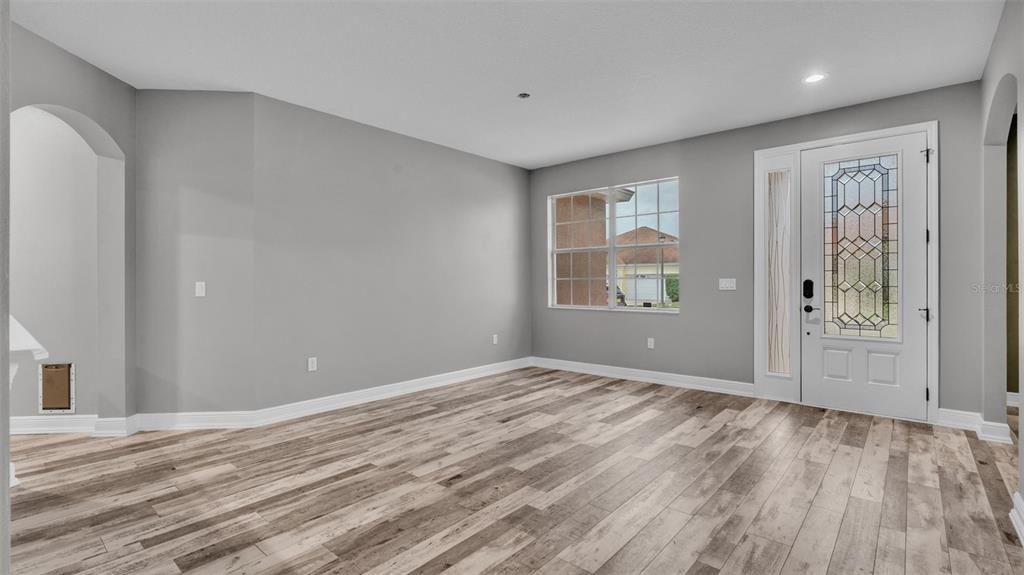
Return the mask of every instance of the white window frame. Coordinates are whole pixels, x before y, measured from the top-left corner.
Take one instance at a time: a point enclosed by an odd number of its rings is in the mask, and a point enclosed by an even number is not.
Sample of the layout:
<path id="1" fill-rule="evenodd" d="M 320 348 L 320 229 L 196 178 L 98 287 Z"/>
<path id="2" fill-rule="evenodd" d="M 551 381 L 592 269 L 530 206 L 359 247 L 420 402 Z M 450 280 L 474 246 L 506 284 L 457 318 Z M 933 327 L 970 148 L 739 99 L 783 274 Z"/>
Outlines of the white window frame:
<path id="1" fill-rule="evenodd" d="M 668 308 L 633 306 L 617 306 L 617 298 L 613 296 L 613 290 L 617 285 L 615 230 L 617 214 L 615 201 L 609 201 L 606 222 L 608 265 L 605 276 L 608 306 L 557 305 L 556 266 L 556 254 L 599 251 L 599 247 L 589 248 L 563 248 L 558 250 L 555 246 L 556 202 L 560 198 L 598 192 L 606 192 L 606 197 L 611 198 L 610 191 L 618 188 L 638 186 L 672 180 L 677 182 L 677 213 L 682 214 L 681 193 L 678 176 L 668 176 L 647 180 L 581 190 L 547 196 L 547 279 L 548 309 L 591 311 L 631 312 L 644 314 L 679 315 L 680 308 Z M 634 244 L 626 247 L 631 248 L 641 248 L 675 246 L 678 254 L 681 247 L 681 239 L 677 236 L 673 243 Z M 660 222 L 660 195 L 659 193 L 657 214 Z M 682 275 L 681 267 L 678 276 Z M 663 285 L 665 277 L 662 273 Z M 677 261 L 676 266 L 682 265 Z"/>

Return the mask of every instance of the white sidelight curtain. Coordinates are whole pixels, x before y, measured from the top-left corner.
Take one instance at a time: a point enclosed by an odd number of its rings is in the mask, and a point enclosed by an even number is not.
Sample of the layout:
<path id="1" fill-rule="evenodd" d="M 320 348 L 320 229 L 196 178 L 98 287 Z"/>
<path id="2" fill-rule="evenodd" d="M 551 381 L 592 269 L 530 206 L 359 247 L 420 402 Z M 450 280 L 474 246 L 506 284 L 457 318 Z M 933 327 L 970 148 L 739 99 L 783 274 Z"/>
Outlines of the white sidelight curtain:
<path id="1" fill-rule="evenodd" d="M 767 369 L 769 373 L 779 375 L 791 375 L 790 332 L 791 311 L 788 303 L 791 286 L 789 285 L 792 218 L 790 174 L 789 170 L 768 171 L 766 206 L 767 210 L 766 235 L 767 317 Z"/>

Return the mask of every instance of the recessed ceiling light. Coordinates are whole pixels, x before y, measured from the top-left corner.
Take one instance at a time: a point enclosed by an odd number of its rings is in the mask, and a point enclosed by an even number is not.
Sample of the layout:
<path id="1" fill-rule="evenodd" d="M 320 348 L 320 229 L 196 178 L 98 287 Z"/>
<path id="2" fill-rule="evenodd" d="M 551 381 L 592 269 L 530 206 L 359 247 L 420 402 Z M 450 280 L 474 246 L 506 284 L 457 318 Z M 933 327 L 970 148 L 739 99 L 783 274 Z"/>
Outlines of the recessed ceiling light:
<path id="1" fill-rule="evenodd" d="M 816 83 L 821 81 L 827 78 L 827 74 L 819 73 L 814 73 L 804 78 L 804 82 L 810 84 Z"/>
<path id="2" fill-rule="evenodd" d="M 517 95 L 517 98 L 522 99 L 527 99 L 531 97 L 531 94 L 526 92 L 522 92 Z"/>

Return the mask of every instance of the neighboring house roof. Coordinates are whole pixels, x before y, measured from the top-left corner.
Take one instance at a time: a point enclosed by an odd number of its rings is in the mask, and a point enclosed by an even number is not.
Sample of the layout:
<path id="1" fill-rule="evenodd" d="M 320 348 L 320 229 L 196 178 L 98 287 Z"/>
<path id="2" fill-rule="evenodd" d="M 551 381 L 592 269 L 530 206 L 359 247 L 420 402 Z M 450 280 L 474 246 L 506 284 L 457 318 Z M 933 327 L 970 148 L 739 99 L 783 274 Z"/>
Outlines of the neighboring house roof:
<path id="1" fill-rule="evenodd" d="M 618 265 L 639 264 L 655 264 L 659 263 L 658 251 L 663 251 L 662 260 L 666 262 L 679 262 L 678 245 L 667 246 L 663 248 L 653 247 L 629 248 L 630 244 L 653 244 L 675 242 L 679 239 L 674 236 L 644 226 L 616 236 L 616 261 Z"/>

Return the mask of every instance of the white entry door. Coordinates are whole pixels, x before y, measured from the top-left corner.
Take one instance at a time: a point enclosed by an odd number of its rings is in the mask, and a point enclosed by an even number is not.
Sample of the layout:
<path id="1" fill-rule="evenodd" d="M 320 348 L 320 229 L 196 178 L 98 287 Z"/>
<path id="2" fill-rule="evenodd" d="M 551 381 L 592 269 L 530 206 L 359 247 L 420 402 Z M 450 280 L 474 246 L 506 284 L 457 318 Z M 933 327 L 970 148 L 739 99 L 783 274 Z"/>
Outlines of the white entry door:
<path id="1" fill-rule="evenodd" d="M 927 192 L 926 136 L 925 132 L 802 151 L 800 158 L 801 230 L 800 234 L 801 286 L 801 362 L 802 398 L 805 403 L 847 410 L 922 420 L 927 417 Z"/>

